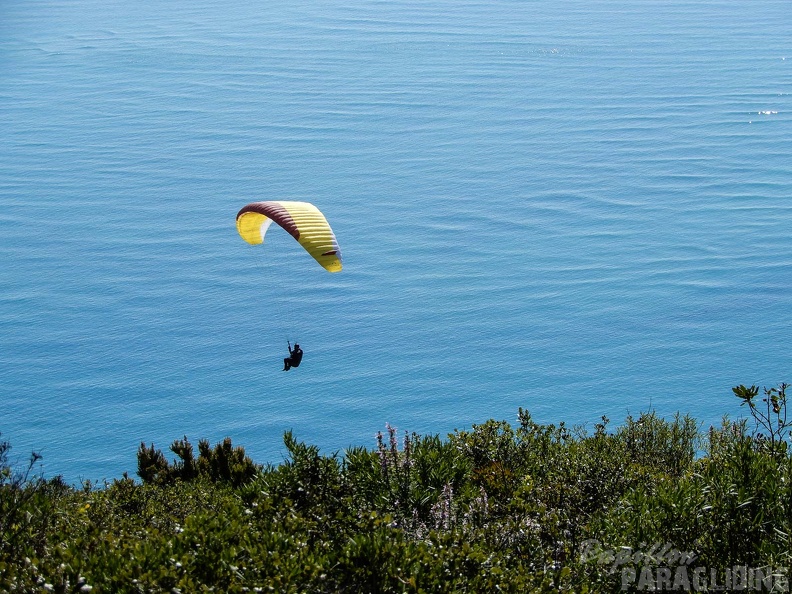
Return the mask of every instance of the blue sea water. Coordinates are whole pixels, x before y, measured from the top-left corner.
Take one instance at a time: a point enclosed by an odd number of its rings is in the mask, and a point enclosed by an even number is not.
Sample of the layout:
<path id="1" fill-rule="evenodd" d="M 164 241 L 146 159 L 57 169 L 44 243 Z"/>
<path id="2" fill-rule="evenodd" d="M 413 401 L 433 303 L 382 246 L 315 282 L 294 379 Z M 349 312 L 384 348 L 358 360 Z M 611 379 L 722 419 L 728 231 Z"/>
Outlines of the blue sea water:
<path id="1" fill-rule="evenodd" d="M 792 321 L 792 11 L 788 0 L 567 0 L 410 0 L 219 2 L 120 2 L 116 0 L 8 0 L 0 4 L 0 430 L 22 460 L 31 449 L 43 452 L 43 472 L 78 482 L 133 474 L 141 441 L 165 449 L 176 438 L 220 440 L 228 435 L 259 463 L 283 460 L 283 431 L 331 452 L 373 443 L 386 421 L 402 430 L 444 434 L 493 418 L 513 421 L 520 406 L 542 421 L 592 425 L 605 414 L 616 423 L 651 407 L 663 416 L 688 411 L 705 424 L 744 414 L 729 388 L 739 383 L 771 386 L 790 379 L 790 325 Z M 250 247 L 235 232 L 234 215 L 247 201 L 310 200 L 326 214 L 341 244 L 345 269 L 333 276 L 316 265 L 284 231 L 271 229 L 265 246 Z M 280 371 L 288 340 L 301 342 L 307 354 L 299 370 Z"/>

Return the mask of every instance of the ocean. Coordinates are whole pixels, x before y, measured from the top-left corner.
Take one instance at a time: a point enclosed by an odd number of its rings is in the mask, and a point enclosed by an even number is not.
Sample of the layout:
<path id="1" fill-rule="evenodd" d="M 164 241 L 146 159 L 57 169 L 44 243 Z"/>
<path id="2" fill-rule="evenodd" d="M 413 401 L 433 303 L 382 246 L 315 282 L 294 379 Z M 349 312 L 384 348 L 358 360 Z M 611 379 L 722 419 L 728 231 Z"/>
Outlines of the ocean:
<path id="1" fill-rule="evenodd" d="M 614 428 L 629 415 L 690 413 L 705 426 L 747 414 L 730 391 L 737 384 L 773 386 L 790 378 L 792 303 L 792 11 L 787 0 L 572 0 L 552 3 L 527 0 L 407 0 L 129 3 L 112 0 L 7 0 L 0 5 L 0 427 L 20 464 L 33 449 L 44 455 L 39 472 L 72 482 L 109 480 L 134 471 L 140 442 L 166 450 L 174 439 L 219 441 L 228 436 L 258 463 L 280 463 L 286 454 L 282 439 L 285 430 L 330 454 L 357 445 L 372 447 L 387 422 L 403 431 L 444 435 L 494 418 L 515 422 L 520 406 L 542 422 L 592 427 L 605 414 Z M 337 234 L 345 270 L 327 274 L 283 229 L 271 228 L 263 246 L 248 246 L 235 231 L 235 215 L 243 205 L 260 200 L 303 200 L 319 207 Z M 288 341 L 301 343 L 306 355 L 299 370 L 281 371 Z"/>

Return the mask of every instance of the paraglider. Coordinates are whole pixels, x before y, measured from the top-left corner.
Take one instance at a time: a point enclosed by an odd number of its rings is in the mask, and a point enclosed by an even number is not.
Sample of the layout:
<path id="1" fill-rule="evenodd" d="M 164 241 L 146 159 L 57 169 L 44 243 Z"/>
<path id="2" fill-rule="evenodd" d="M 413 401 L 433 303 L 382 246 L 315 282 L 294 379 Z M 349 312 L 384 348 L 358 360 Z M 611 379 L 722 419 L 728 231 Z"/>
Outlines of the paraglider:
<path id="1" fill-rule="evenodd" d="M 237 229 L 240 235 L 247 243 L 254 245 L 263 243 L 266 232 L 273 221 L 285 230 L 321 265 L 330 272 L 339 272 L 342 268 L 341 252 L 333 231 L 322 213 L 312 203 L 292 201 L 266 201 L 247 204 L 239 212 L 236 219 Z"/>
<path id="2" fill-rule="evenodd" d="M 324 215 L 312 203 L 293 201 L 265 201 L 247 204 L 237 213 L 236 222 L 239 235 L 248 243 L 252 245 L 262 244 L 269 226 L 274 222 L 286 231 L 325 269 L 330 272 L 338 272 L 342 270 L 341 252 L 335 236 Z M 299 366 L 304 352 L 296 342 L 292 350 L 291 342 L 287 341 L 290 356 L 284 359 L 284 371 Z"/>
<path id="3" fill-rule="evenodd" d="M 299 344 L 295 343 L 294 349 L 292 349 L 290 341 L 287 341 L 290 356 L 284 359 L 284 366 L 283 371 L 287 371 L 293 367 L 299 367 L 303 356 L 303 352 Z"/>

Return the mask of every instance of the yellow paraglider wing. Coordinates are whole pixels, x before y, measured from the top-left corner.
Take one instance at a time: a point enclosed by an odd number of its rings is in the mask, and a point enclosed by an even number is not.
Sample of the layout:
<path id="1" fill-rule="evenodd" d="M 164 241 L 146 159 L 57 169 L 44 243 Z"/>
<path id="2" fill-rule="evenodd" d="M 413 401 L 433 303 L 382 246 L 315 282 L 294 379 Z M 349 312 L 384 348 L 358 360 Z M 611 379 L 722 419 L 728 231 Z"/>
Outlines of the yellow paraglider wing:
<path id="1" fill-rule="evenodd" d="M 251 203 L 242 208 L 237 215 L 237 229 L 241 237 L 248 243 L 253 245 L 263 243 L 267 229 L 273 221 L 293 236 L 312 257 L 329 272 L 339 272 L 342 268 L 341 253 L 335 236 L 323 214 L 313 205 L 306 202 L 284 201 L 266 201 Z"/>

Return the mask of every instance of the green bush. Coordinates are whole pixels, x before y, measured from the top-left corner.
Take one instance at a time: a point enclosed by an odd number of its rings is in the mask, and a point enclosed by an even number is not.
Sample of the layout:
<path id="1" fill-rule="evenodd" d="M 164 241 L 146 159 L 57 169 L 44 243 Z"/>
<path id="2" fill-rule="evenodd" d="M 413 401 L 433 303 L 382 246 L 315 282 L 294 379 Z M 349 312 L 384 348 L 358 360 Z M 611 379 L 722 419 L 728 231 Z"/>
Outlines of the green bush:
<path id="1" fill-rule="evenodd" d="M 642 566 L 675 568 L 672 561 L 653 555 L 658 544 L 696 555 L 697 563 L 713 568 L 781 566 L 792 565 L 792 459 L 787 448 L 784 385 L 765 392 L 764 408 L 757 406 L 758 388 L 734 388 L 756 420 L 752 431 L 746 421 L 728 421 L 705 432 L 689 417 L 662 419 L 650 411 L 613 428 L 605 417 L 592 431 L 536 423 L 527 411 L 519 410 L 516 424 L 492 420 L 446 437 L 399 433 L 390 425 L 371 448 L 359 447 L 329 456 L 285 433 L 286 461 L 260 468 L 227 439 L 211 448 L 206 440 L 199 441 L 197 458 L 187 438 L 172 443 L 173 462 L 151 444 L 138 449 L 138 483 L 127 476 L 102 485 L 71 486 L 31 475 L 37 456 L 17 469 L 8 462 L 9 443 L 0 442 L 0 592 L 47 592 L 495 592 L 622 591 L 619 563 L 640 572 Z"/>
<path id="2" fill-rule="evenodd" d="M 207 440 L 199 440 L 199 458 L 195 459 L 192 445 L 185 436 L 183 440 L 175 440 L 169 448 L 178 458 L 172 463 L 168 463 L 163 453 L 152 445 L 148 447 L 141 443 L 137 452 L 138 466 L 138 475 L 144 483 L 171 483 L 175 481 L 190 481 L 200 477 L 216 482 L 226 483 L 238 487 L 250 481 L 256 476 L 258 468 L 249 457 L 245 456 L 244 448 L 240 447 L 233 448 L 231 438 L 226 438 L 212 449 Z"/>

